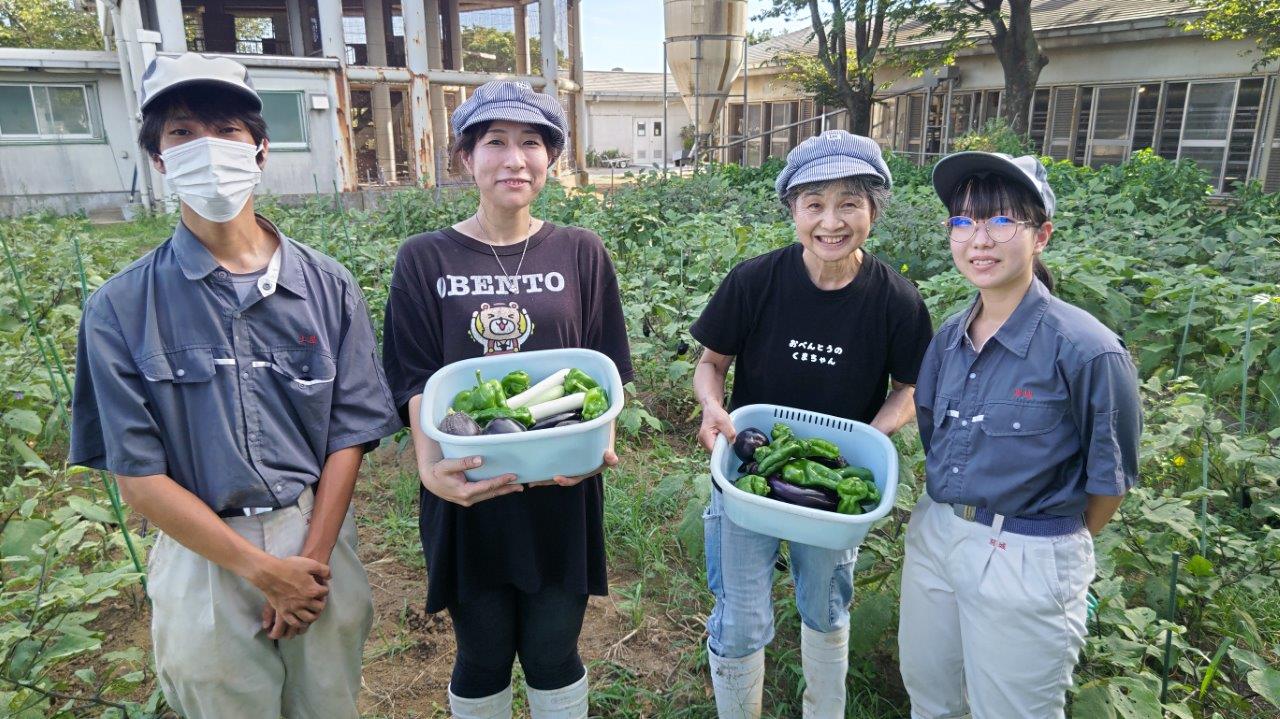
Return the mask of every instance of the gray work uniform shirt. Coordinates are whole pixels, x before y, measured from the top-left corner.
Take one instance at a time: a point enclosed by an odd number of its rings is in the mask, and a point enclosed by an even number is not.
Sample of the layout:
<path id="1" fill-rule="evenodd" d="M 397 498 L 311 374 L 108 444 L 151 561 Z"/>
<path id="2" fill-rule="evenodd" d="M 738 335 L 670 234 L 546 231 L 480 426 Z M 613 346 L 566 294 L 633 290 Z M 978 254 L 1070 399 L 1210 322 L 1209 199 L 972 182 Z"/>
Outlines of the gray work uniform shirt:
<path id="1" fill-rule="evenodd" d="M 360 444 L 370 449 L 400 426 L 375 348 L 375 340 L 363 295 L 352 275 L 335 260 L 281 235 L 274 225 L 259 216 L 258 222 L 279 237 L 278 274 L 269 269 L 242 301 L 238 298 L 229 274 L 182 223 L 171 238 L 106 282 L 87 301 L 79 332 L 70 462 L 128 476 L 166 474 L 216 511 L 248 507 L 290 507 L 305 488 L 315 483 L 329 453 Z"/>
<path id="2" fill-rule="evenodd" d="M 976 353 L 968 340 L 968 328 L 978 302 L 943 323 L 926 352 L 916 389 L 917 419 L 926 456 L 927 491 L 935 501 L 985 507 L 1000 515 L 1039 518 L 1082 514 L 1089 494 L 1119 496 L 1137 482 L 1141 413 L 1135 368 L 1122 340 L 1087 313 L 1053 296 L 1037 278 L 1004 325 Z"/>

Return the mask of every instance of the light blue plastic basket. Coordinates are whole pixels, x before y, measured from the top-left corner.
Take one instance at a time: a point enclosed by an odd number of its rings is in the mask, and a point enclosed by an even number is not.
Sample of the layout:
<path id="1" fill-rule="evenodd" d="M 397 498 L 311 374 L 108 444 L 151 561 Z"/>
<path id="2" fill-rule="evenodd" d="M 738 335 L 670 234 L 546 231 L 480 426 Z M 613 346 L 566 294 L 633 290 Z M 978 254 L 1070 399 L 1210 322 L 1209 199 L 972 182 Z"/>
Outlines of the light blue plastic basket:
<path id="1" fill-rule="evenodd" d="M 716 485 L 723 491 L 722 500 L 723 511 L 735 524 L 755 532 L 795 542 L 839 550 L 855 548 L 861 543 L 873 525 L 888 514 L 894 505 L 898 481 L 898 456 L 893 444 L 885 435 L 863 423 L 818 413 L 775 405 L 758 404 L 740 407 L 729 415 L 738 433 L 751 426 L 769 435 L 774 422 L 782 422 L 791 427 L 798 438 L 821 438 L 834 442 L 850 464 L 866 467 L 873 475 L 881 496 L 880 503 L 873 511 L 859 515 L 847 515 L 789 504 L 741 490 L 732 484 L 741 462 L 723 436 L 717 439 L 711 458 L 711 472 Z"/>
<path id="2" fill-rule="evenodd" d="M 431 376 L 424 389 L 419 418 L 425 434 L 440 445 L 445 459 L 457 459 L 472 456 L 482 456 L 485 462 L 480 468 L 465 472 L 468 480 L 479 481 L 510 473 L 517 474 L 518 484 L 546 480 L 558 475 L 577 476 L 598 468 L 609 445 L 611 425 L 620 412 L 624 401 L 622 381 L 615 363 L 606 355 L 590 349 L 569 348 L 493 355 L 463 360 L 447 365 Z M 527 432 L 495 435 L 461 436 L 444 433 L 437 428 L 458 391 L 475 387 L 475 371 L 479 369 L 484 379 L 500 379 L 511 371 L 525 370 L 534 384 L 564 368 L 578 368 L 596 380 L 609 393 L 610 407 L 602 417 L 575 425 Z"/>

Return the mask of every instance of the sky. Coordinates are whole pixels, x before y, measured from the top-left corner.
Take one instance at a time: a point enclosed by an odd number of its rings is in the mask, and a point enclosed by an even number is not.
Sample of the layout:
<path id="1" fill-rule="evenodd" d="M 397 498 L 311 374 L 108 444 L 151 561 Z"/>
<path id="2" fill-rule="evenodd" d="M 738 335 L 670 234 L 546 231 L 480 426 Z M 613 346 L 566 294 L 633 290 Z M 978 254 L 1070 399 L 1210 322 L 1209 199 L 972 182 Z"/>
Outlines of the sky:
<path id="1" fill-rule="evenodd" d="M 661 71 L 664 31 L 663 0 L 585 0 L 582 4 L 582 32 L 584 64 L 586 70 L 610 70 L 616 67 L 635 72 L 657 72 Z M 749 0 L 748 29 L 772 28 L 775 35 L 808 26 L 807 19 L 787 21 L 779 19 L 756 21 L 749 19 L 773 4 L 770 0 Z"/>

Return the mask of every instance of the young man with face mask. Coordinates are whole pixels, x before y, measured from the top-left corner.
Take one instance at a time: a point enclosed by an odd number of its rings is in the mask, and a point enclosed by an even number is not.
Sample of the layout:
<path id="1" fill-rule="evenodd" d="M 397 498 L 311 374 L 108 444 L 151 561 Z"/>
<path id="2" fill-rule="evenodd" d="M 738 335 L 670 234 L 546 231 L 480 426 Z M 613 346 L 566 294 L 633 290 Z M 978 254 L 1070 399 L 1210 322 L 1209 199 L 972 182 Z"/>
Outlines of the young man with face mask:
<path id="1" fill-rule="evenodd" d="M 400 426 L 379 361 L 364 297 L 351 274 L 337 262 L 282 235 L 274 225 L 253 211 L 253 193 L 269 150 L 260 101 L 244 67 L 229 59 L 190 54 L 155 59 L 142 80 L 140 143 L 181 203 L 181 219 L 172 237 L 102 285 L 88 300 L 80 326 L 70 462 L 112 471 L 127 502 L 160 530 L 148 560 L 152 637 L 159 682 L 169 704 L 183 717 L 356 717 L 363 645 L 373 617 L 370 587 L 357 555 L 351 497 L 362 454 Z"/>

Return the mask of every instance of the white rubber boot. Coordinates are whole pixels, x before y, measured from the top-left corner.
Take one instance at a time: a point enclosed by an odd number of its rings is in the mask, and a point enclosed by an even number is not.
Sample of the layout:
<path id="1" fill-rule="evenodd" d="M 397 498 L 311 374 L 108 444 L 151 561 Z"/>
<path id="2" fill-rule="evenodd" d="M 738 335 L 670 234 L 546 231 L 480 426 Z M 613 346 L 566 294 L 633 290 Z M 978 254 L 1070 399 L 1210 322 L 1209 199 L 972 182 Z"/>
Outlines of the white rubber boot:
<path id="1" fill-rule="evenodd" d="M 733 659 L 720 657 L 708 648 L 710 669 L 719 719 L 759 719 L 762 711 L 762 697 L 764 681 L 765 651 L 761 649 L 745 657 Z"/>
<path id="2" fill-rule="evenodd" d="M 456 696 L 449 688 L 448 694 L 449 703 L 453 719 L 512 719 L 512 691 L 510 685 L 507 688 L 493 695 L 480 698 L 464 698 Z"/>
<path id="3" fill-rule="evenodd" d="M 583 677 L 573 684 L 556 690 L 539 690 L 526 686 L 527 695 L 532 719 L 588 719 L 588 678 L 585 671 Z"/>
<path id="4" fill-rule="evenodd" d="M 826 633 L 815 631 L 802 623 L 801 650 L 803 672 L 806 684 L 803 696 L 803 708 L 802 715 L 804 719 L 842 719 L 845 715 L 846 691 L 845 684 L 848 667 L 848 627 Z"/>

